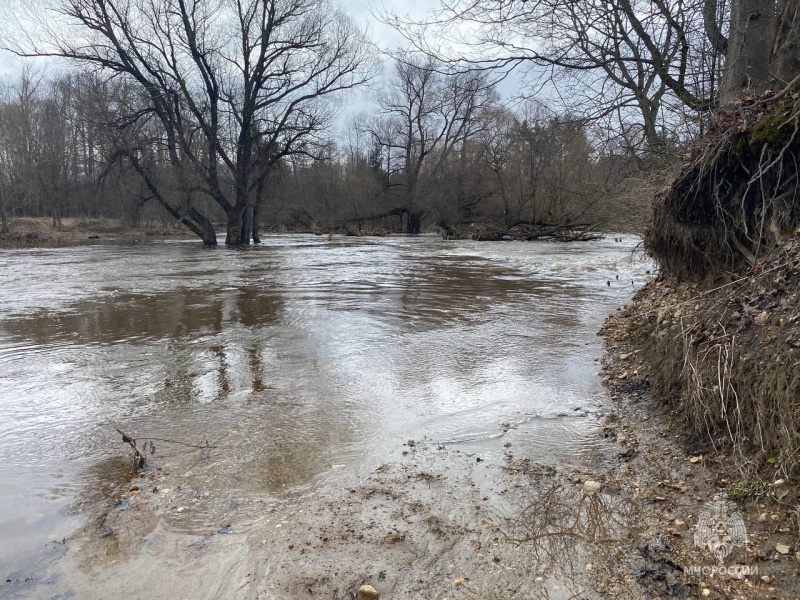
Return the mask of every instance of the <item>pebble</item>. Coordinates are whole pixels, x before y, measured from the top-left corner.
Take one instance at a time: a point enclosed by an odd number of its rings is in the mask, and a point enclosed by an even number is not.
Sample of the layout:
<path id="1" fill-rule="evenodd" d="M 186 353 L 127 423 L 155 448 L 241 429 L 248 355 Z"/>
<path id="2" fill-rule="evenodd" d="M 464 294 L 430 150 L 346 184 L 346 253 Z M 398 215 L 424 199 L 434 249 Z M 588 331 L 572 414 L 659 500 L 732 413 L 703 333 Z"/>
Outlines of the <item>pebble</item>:
<path id="1" fill-rule="evenodd" d="M 789 553 L 790 549 L 788 545 L 780 543 L 778 543 L 775 547 L 776 551 L 780 554 L 785 555 Z"/>
<path id="2" fill-rule="evenodd" d="M 683 533 L 689 530 L 688 524 L 684 521 L 680 519 L 675 519 L 674 524 L 674 530 L 679 533 Z"/>
<path id="3" fill-rule="evenodd" d="M 362 585 L 359 589 L 356 595 L 356 600 L 378 600 L 380 596 L 379 592 L 375 588 L 370 585 Z"/>
<path id="4" fill-rule="evenodd" d="M 599 482 L 591 480 L 587 480 L 587 481 L 583 483 L 583 486 L 586 491 L 592 493 L 599 492 L 603 485 Z"/>

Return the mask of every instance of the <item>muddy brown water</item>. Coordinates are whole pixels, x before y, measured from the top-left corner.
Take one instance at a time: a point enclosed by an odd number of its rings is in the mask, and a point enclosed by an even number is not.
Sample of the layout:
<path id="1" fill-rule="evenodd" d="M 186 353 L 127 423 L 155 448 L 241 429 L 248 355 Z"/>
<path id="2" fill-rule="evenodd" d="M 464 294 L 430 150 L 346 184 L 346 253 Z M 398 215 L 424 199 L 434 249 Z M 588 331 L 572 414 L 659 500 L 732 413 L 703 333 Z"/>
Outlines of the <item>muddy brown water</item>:
<path id="1" fill-rule="evenodd" d="M 18 581 L 30 575 L 86 520 L 87 490 L 101 490 L 126 481 L 126 450 L 109 421 L 138 437 L 156 438 L 151 463 L 182 471 L 211 459 L 207 453 L 171 441 L 213 446 L 214 459 L 225 466 L 203 473 L 201 501 L 185 528 L 227 527 L 253 519 L 247 503 L 339 489 L 362 470 L 389 460 L 408 439 L 475 450 L 490 458 L 500 445 L 492 443 L 512 429 L 515 454 L 541 462 L 560 462 L 592 451 L 599 442 L 593 431 L 606 405 L 597 371 L 602 352 L 596 333 L 606 315 L 626 302 L 644 281 L 649 265 L 630 253 L 637 240 L 627 237 L 576 244 L 447 242 L 434 237 L 370 239 L 274 235 L 257 248 L 207 251 L 193 242 L 157 242 L 134 246 L 103 246 L 0 251 L 0 575 Z"/>

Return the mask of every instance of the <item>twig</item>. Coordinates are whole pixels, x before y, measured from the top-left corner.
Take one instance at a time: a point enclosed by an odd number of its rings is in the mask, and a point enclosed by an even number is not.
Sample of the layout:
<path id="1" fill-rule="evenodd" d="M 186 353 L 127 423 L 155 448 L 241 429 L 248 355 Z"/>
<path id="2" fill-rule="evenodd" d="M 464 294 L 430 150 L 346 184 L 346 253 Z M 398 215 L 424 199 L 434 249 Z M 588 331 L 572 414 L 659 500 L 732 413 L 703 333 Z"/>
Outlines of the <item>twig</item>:
<path id="1" fill-rule="evenodd" d="M 128 435 L 108 419 L 106 419 L 122 437 L 122 441 L 129 444 L 133 451 L 133 465 L 135 469 L 140 469 L 144 467 L 146 462 L 146 458 L 137 446 L 136 439 Z"/>

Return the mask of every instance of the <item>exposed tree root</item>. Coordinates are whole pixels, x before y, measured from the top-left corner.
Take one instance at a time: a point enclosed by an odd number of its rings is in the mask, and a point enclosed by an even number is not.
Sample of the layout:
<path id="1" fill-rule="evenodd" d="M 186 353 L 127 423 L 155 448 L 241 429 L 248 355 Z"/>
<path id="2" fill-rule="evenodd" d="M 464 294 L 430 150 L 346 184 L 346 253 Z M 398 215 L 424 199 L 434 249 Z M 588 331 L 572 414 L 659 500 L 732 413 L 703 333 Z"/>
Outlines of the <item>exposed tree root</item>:
<path id="1" fill-rule="evenodd" d="M 771 250 L 785 242 L 800 227 L 800 195 L 797 190 L 800 171 L 800 95 L 788 89 L 778 95 L 743 104 L 736 113 L 722 113 L 703 145 L 687 156 L 687 164 L 672 185 L 656 198 L 653 220 L 645 237 L 645 246 L 659 262 L 664 272 L 679 276 L 700 277 L 724 273 L 742 273 L 764 258 Z"/>

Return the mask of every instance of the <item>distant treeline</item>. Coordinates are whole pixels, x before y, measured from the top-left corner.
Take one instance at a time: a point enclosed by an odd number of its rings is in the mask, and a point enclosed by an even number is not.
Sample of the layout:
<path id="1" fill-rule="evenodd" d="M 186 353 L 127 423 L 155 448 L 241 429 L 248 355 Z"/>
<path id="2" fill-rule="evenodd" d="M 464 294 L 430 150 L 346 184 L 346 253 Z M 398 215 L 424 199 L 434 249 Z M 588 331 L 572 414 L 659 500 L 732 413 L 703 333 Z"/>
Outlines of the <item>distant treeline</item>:
<path id="1" fill-rule="evenodd" d="M 633 150 L 599 139 L 585 122 L 567 115 L 557 115 L 532 102 L 517 112 L 502 107 L 492 86 L 480 77 L 441 74 L 434 63 L 398 62 L 392 77 L 367 113 L 352 118 L 337 131 L 322 130 L 302 150 L 275 160 L 254 191 L 253 231 L 255 239 L 259 228 L 270 230 L 365 233 L 438 231 L 447 236 L 498 237 L 521 230 L 525 234 L 633 227 L 650 206 L 641 188 L 643 160 Z M 194 210 L 221 227 L 227 216 L 202 180 L 185 171 L 177 172 L 168 154 L 168 143 L 157 119 L 147 117 L 150 102 L 138 87 L 124 80 L 103 78 L 87 71 L 49 78 L 26 70 L 18 79 L 7 81 L 0 90 L 0 213 L 5 231 L 8 220 L 20 216 L 50 217 L 55 228 L 63 217 L 114 217 L 135 228 L 175 223 Z M 199 141 L 184 140 L 184 152 L 195 152 L 194 159 L 204 161 L 205 145 Z M 232 195 L 235 183 L 219 169 L 219 187 Z M 271 149 L 260 147 L 255 150 L 268 155 Z"/>

